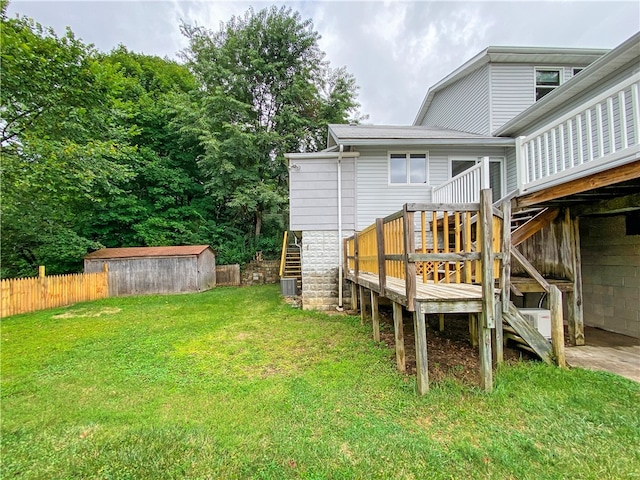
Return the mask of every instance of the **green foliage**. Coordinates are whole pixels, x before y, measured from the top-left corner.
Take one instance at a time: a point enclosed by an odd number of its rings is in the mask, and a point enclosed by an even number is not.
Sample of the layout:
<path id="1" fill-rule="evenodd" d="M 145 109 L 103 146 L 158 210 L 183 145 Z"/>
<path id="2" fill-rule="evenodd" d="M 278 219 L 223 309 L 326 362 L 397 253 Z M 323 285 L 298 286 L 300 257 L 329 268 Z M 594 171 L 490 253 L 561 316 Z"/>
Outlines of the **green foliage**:
<path id="1" fill-rule="evenodd" d="M 371 329 L 355 317 L 330 315 L 293 309 L 281 301 L 276 286 L 221 288 L 201 294 L 116 298 L 7 318 L 0 323 L 2 346 L 0 404 L 3 478 L 201 478 L 508 479 L 636 479 L 640 474 L 640 384 L 614 375 L 577 369 L 561 369 L 536 362 L 506 365 L 497 371 L 495 391 L 490 395 L 450 380 L 435 384 L 424 398 L 416 395 L 414 378 L 396 373 L 392 349 L 371 341 Z"/>
<path id="2" fill-rule="evenodd" d="M 1 277 L 35 275 L 38 265 L 45 265 L 50 274 L 81 270 L 82 255 L 99 247 L 211 244 L 218 252 L 218 263 L 245 263 L 260 249 L 266 257 L 277 257 L 288 197 L 285 152 L 321 148 L 328 122 L 346 121 L 355 108 L 355 82 L 344 69 L 330 70 L 317 45 L 318 36 L 309 22 L 287 9 L 269 9 L 232 19 L 218 34 L 196 27 L 182 26 L 190 41 L 186 66 L 167 59 L 133 53 L 121 46 L 106 55 L 77 39 L 69 29 L 61 36 L 26 17 L 9 18 L 2 6 L 1 44 L 2 84 L 0 91 L 1 162 L 2 176 L 0 227 L 2 231 Z"/>
<path id="3" fill-rule="evenodd" d="M 229 207 L 234 218 L 234 224 L 259 241 L 266 214 L 284 211 L 288 198 L 285 153 L 322 149 L 328 122 L 344 122 L 356 109 L 354 80 L 344 69 L 330 70 L 318 45 L 319 35 L 314 30 L 310 20 L 304 20 L 289 8 L 270 7 L 255 13 L 251 8 L 243 17 L 234 17 L 216 32 L 183 24 L 182 29 L 191 44 L 183 55 L 201 86 L 182 102 L 179 111 L 183 130 L 198 138 L 203 151 L 198 161 L 204 174 L 206 191 L 216 203 Z"/>

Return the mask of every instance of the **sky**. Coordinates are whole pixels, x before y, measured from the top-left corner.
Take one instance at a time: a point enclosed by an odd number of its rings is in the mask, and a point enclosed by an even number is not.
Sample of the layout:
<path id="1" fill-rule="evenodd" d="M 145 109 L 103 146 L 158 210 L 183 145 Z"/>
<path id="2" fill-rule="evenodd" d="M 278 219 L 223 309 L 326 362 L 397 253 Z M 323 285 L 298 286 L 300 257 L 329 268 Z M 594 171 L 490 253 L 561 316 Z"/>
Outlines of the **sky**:
<path id="1" fill-rule="evenodd" d="M 181 22 L 217 30 L 234 15 L 242 15 L 251 5 L 256 11 L 274 4 L 288 6 L 313 22 L 314 28 L 322 37 L 319 43 L 332 67 L 345 66 L 356 79 L 361 113 L 370 116 L 365 123 L 384 125 L 411 125 L 428 88 L 488 46 L 536 46 L 613 48 L 640 30 L 640 1 L 503 1 L 492 2 L 476 1 L 401 2 L 393 1 L 310 1 L 280 2 L 201 1 L 173 0 L 169 1 L 13 0 L 8 9 L 8 15 L 26 15 L 62 34 L 68 25 L 76 36 L 106 52 L 121 44 L 135 52 L 177 59 L 179 51 L 187 47 L 187 42 L 180 32 Z"/>

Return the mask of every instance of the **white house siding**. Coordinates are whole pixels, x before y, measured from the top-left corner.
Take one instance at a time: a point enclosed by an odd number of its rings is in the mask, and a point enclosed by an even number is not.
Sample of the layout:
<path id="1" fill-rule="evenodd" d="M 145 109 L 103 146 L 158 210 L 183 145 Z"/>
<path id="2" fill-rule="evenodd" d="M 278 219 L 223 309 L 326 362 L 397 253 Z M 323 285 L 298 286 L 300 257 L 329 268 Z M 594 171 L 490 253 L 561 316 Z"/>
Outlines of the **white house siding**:
<path id="1" fill-rule="evenodd" d="M 338 231 L 302 231 L 302 297 L 303 309 L 322 310 L 329 310 L 335 308 L 338 304 L 339 249 L 338 236 Z M 348 292 L 344 291 L 344 300 L 348 303 L 350 298 Z M 345 231 L 343 235 L 348 236 L 352 235 L 354 231 Z"/>
<path id="2" fill-rule="evenodd" d="M 462 131 L 486 135 L 490 135 L 489 114 L 489 68 L 486 64 L 474 72 L 448 86 L 435 94 L 431 103 L 422 121 L 422 125 L 437 126 Z"/>
<path id="3" fill-rule="evenodd" d="M 338 230 L 337 217 L 338 202 L 337 195 L 337 159 L 303 159 L 290 161 L 290 229 L 298 231 L 310 230 L 333 231 Z M 355 222 L 355 163 L 353 158 L 343 158 L 342 163 L 342 204 L 343 228 L 353 230 Z"/>
<path id="4" fill-rule="evenodd" d="M 506 184 L 507 188 L 506 195 L 518 188 L 517 181 L 517 170 L 516 153 L 515 148 L 506 149 L 507 153 L 506 158 Z"/>
<path id="5" fill-rule="evenodd" d="M 525 64 L 497 64 L 491 64 L 491 133 L 530 106 L 535 102 L 535 81 L 534 66 Z"/>
<path id="6" fill-rule="evenodd" d="M 584 316 L 584 324 L 635 337 L 640 339 L 640 235 L 626 235 L 625 219 L 623 215 L 608 217 L 585 217 L 580 219 L 580 224 L 583 288 Z"/>

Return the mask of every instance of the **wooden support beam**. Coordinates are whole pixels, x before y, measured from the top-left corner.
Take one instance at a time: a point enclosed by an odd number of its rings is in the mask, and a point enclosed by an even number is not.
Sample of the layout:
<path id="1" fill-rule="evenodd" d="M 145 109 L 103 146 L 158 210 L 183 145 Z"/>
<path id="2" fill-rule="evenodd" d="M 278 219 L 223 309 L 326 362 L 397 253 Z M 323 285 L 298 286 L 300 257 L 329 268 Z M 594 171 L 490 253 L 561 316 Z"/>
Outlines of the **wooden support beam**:
<path id="1" fill-rule="evenodd" d="M 512 232 L 511 237 L 512 245 L 517 246 L 553 222 L 558 215 L 560 209 L 556 208 L 546 208 Z"/>
<path id="2" fill-rule="evenodd" d="M 403 216 L 404 232 L 404 255 L 406 295 L 407 303 L 407 308 L 410 312 L 415 310 L 416 286 L 417 281 L 416 274 L 416 263 L 408 261 L 408 254 L 411 253 L 411 254 L 415 253 L 414 220 L 414 213 L 407 210 L 407 206 L 405 203 Z"/>
<path id="3" fill-rule="evenodd" d="M 606 186 L 611 185 L 640 177 L 640 160 L 590 175 L 582 178 L 567 182 L 518 197 L 516 200 L 518 207 L 525 207 L 543 203 L 556 199 Z"/>
<path id="4" fill-rule="evenodd" d="M 425 315 L 419 312 L 413 312 L 414 326 L 414 332 L 416 348 L 416 372 L 418 392 L 420 395 L 424 395 L 429 390 L 428 379 L 427 341 L 426 334 L 426 326 Z"/>
<path id="5" fill-rule="evenodd" d="M 547 292 L 549 292 L 550 285 L 535 268 L 531 264 L 516 248 L 512 246 L 510 250 L 511 256 L 514 259 L 518 262 L 533 279 L 537 281 L 540 286 Z"/>
<path id="6" fill-rule="evenodd" d="M 573 269 L 573 291 L 567 294 L 568 306 L 568 329 L 569 339 L 572 345 L 579 346 L 585 345 L 583 310 L 581 260 L 580 244 L 579 229 L 579 218 L 577 217 L 571 221 L 571 240 L 570 245 L 572 257 Z"/>
<path id="7" fill-rule="evenodd" d="M 483 315 L 485 323 L 484 327 L 491 328 L 495 328 L 495 305 L 494 282 L 493 267 L 494 269 L 494 255 L 492 242 L 493 238 L 493 214 L 491 189 L 483 189 L 480 193 L 480 210 L 479 214 L 482 222 L 482 236 L 479 243 L 481 243 L 482 275 L 482 289 Z"/>
<path id="8" fill-rule="evenodd" d="M 640 193 L 635 193 L 624 196 L 621 196 L 588 204 L 584 204 L 573 208 L 573 215 L 578 216 L 601 214 L 618 214 L 627 212 L 638 209 L 640 205 Z"/>
<path id="9" fill-rule="evenodd" d="M 492 343 L 493 361 L 496 366 L 504 362 L 504 347 L 503 328 L 502 313 L 503 311 L 502 306 L 502 302 L 496 302 L 496 325 L 494 329 L 492 329 Z"/>
<path id="10" fill-rule="evenodd" d="M 470 339 L 472 347 L 478 346 L 478 337 L 477 328 L 478 322 L 477 315 L 473 313 L 469 313 L 468 315 L 469 329 Z"/>
<path id="11" fill-rule="evenodd" d="M 360 283 L 359 282 L 359 238 L 358 240 L 359 235 L 356 231 L 354 234 L 354 279 L 356 284 Z"/>
<path id="12" fill-rule="evenodd" d="M 351 309 L 357 312 L 358 310 L 358 287 L 355 283 L 351 282 Z"/>
<path id="13" fill-rule="evenodd" d="M 393 311 L 394 331 L 395 339 L 396 361 L 398 370 L 404 374 L 406 371 L 406 361 L 404 340 L 403 319 L 403 308 L 401 304 L 393 302 Z"/>
<path id="14" fill-rule="evenodd" d="M 365 293 L 366 288 L 361 285 L 358 286 L 359 292 L 360 304 L 361 322 L 364 326 L 367 315 L 367 296 Z"/>
<path id="15" fill-rule="evenodd" d="M 478 339 L 480 363 L 480 385 L 483 390 L 490 393 L 493 389 L 493 370 L 492 366 L 491 329 L 486 326 L 488 322 L 487 320 L 483 318 L 487 313 L 483 311 L 479 316 L 478 329 Z"/>
<path id="16" fill-rule="evenodd" d="M 442 332 L 444 331 L 445 326 L 444 317 L 444 313 L 439 313 L 439 331 Z"/>
<path id="17" fill-rule="evenodd" d="M 507 200 L 502 203 L 503 222 L 502 227 L 502 241 L 501 245 L 502 259 L 502 269 L 500 281 L 502 312 L 508 308 L 508 304 L 510 300 L 511 284 L 511 245 L 512 241 L 511 234 L 511 200 Z M 502 324 L 501 316 L 501 311 L 495 322 Z"/>
<path id="18" fill-rule="evenodd" d="M 558 288 L 554 286 L 551 286 L 549 294 L 549 305 L 551 312 L 552 346 L 554 355 L 556 362 L 559 367 L 566 367 L 566 363 L 564 341 L 563 310 L 562 307 L 562 294 Z"/>
<path id="19" fill-rule="evenodd" d="M 373 335 L 374 341 L 379 342 L 380 340 L 380 330 L 379 307 L 379 297 L 377 293 L 372 290 L 370 294 L 371 308 L 371 312 Z"/>

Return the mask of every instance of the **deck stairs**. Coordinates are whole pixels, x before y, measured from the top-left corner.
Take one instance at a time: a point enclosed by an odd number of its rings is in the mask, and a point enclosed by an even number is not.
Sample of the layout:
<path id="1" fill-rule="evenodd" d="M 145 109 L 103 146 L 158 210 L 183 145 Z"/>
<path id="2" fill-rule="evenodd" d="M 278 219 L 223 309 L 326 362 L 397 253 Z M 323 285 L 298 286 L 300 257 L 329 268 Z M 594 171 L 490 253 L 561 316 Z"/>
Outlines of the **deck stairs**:
<path id="1" fill-rule="evenodd" d="M 299 293 L 302 289 L 302 262 L 300 250 L 300 245 L 295 234 L 289 234 L 289 232 L 285 232 L 283 241 L 280 271 L 280 278 L 295 278 Z"/>
<path id="2" fill-rule="evenodd" d="M 543 337 L 536 328 L 530 325 L 520 313 L 516 306 L 510 301 L 508 311 L 503 312 L 503 326 L 504 338 L 515 341 L 520 347 L 529 351 L 535 354 L 545 362 L 550 364 L 553 363 L 552 352 L 552 347 L 548 340 Z"/>

